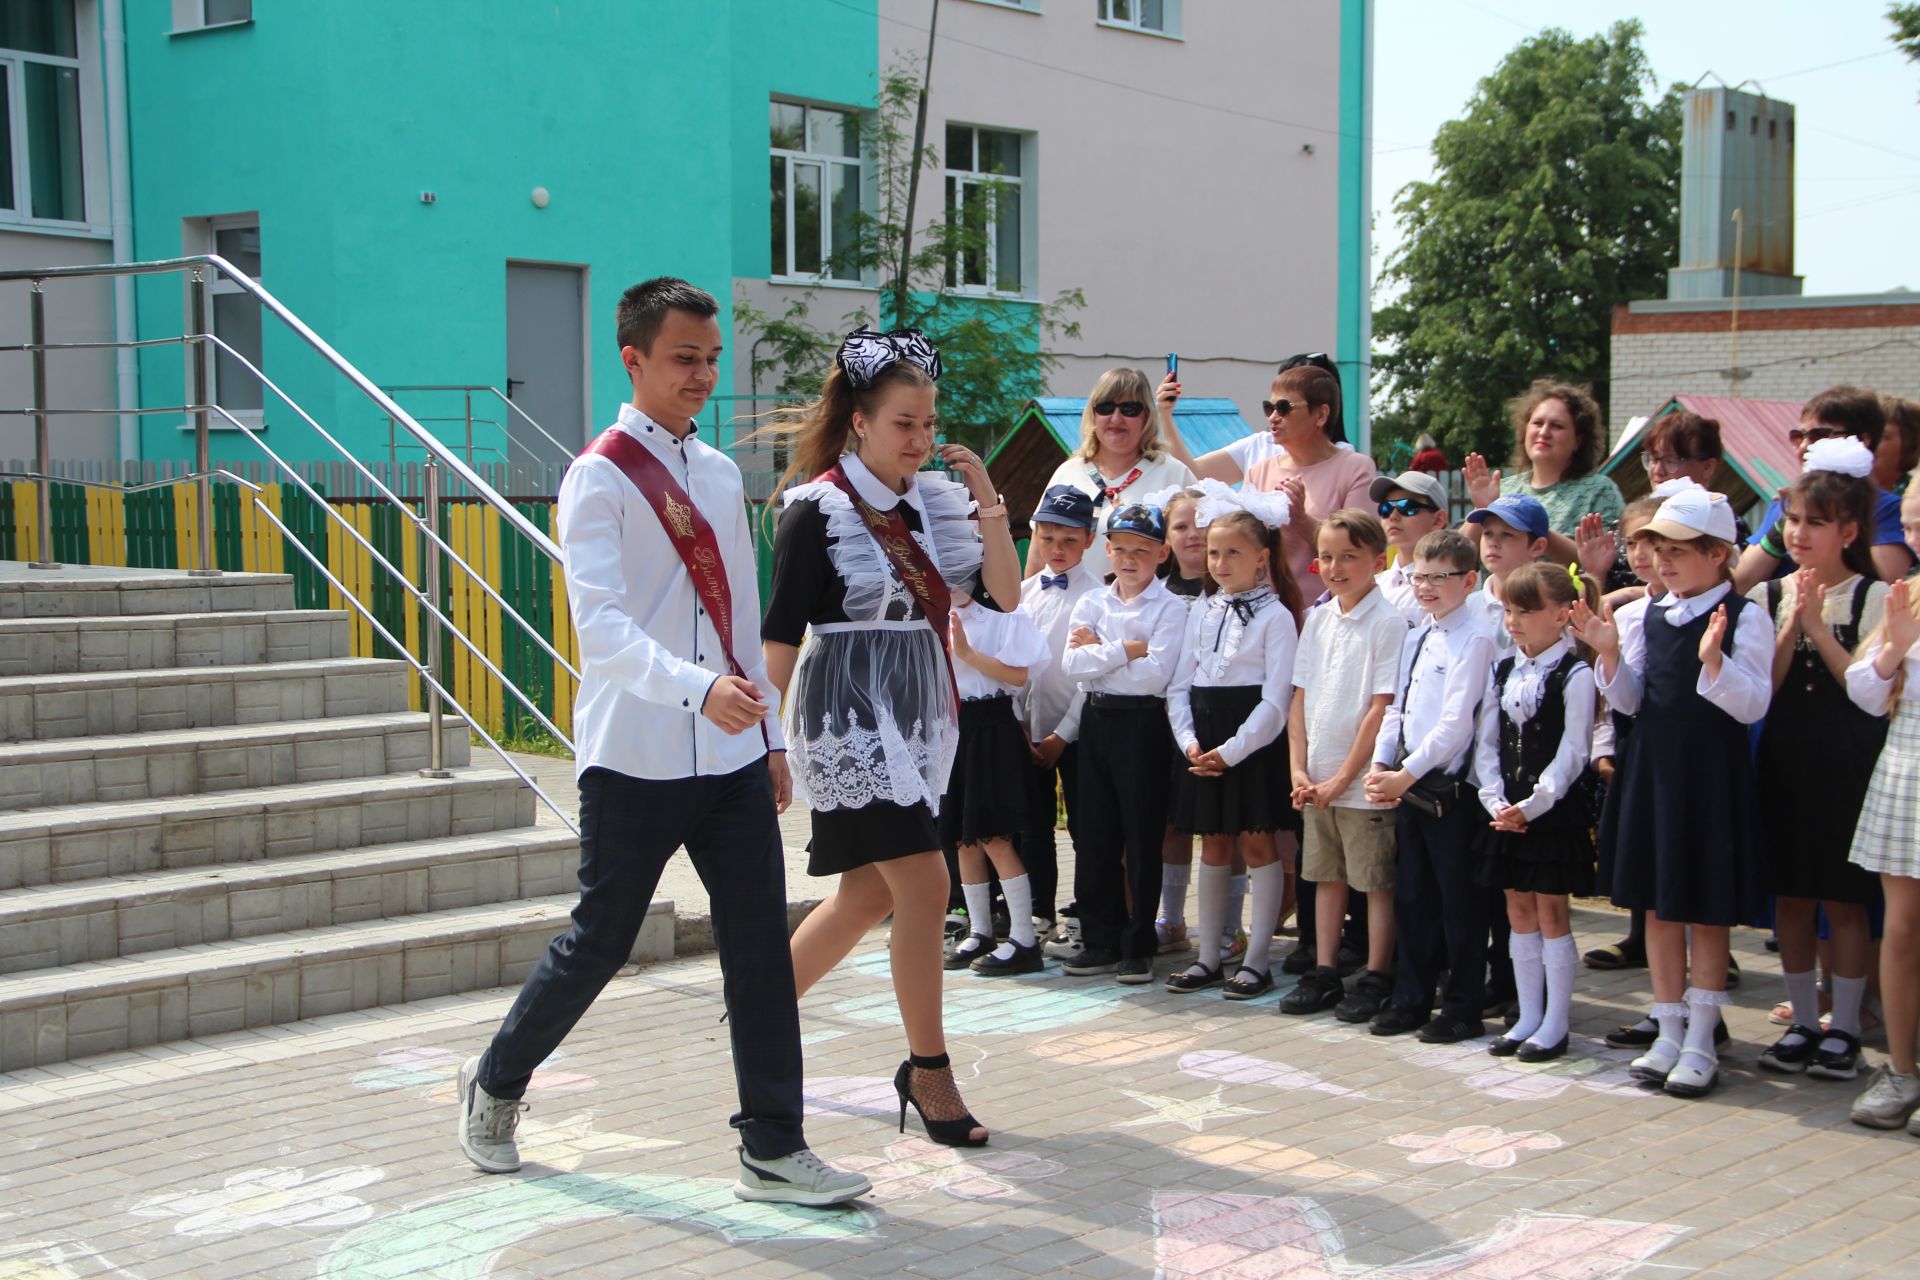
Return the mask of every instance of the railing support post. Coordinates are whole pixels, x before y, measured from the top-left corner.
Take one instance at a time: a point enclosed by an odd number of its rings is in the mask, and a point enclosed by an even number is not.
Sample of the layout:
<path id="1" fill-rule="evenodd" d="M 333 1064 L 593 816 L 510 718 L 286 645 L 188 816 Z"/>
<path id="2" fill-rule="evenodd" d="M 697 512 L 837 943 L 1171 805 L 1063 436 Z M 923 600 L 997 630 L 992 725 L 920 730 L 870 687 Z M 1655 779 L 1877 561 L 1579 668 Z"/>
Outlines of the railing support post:
<path id="1" fill-rule="evenodd" d="M 36 470 L 40 478 L 36 482 L 37 531 L 39 559 L 28 564 L 30 569 L 58 569 L 62 567 L 55 557 L 52 541 L 51 456 L 46 367 L 45 295 L 42 280 L 32 280 L 29 298 L 29 341 L 33 348 L 30 359 L 35 430 Z"/>
<path id="2" fill-rule="evenodd" d="M 427 610 L 422 621 L 425 631 L 425 664 L 433 679 L 425 687 L 430 726 L 430 765 L 420 772 L 422 777 L 447 778 L 452 776 L 444 764 L 443 713 L 442 701 L 437 686 L 444 683 L 440 623 L 432 610 Z M 430 459 L 424 465 L 424 499 L 426 524 L 431 534 L 424 547 L 424 592 L 435 610 L 441 607 L 440 552 L 437 541 L 440 535 L 440 480 L 438 464 Z"/>
<path id="3" fill-rule="evenodd" d="M 470 388 L 463 393 L 464 406 L 465 442 L 465 459 L 469 467 L 473 467 L 473 451 L 474 447 L 473 434 L 472 394 Z"/>
<path id="4" fill-rule="evenodd" d="M 189 411 L 194 433 L 196 488 L 197 493 L 196 530 L 199 545 L 197 567 L 188 570 L 189 576 L 221 576 L 214 559 L 209 409 L 213 391 L 213 347 L 199 336 L 211 333 L 210 292 L 206 276 L 207 268 L 190 269 L 187 279 L 187 299 L 189 323 L 193 337 L 188 368 Z"/>

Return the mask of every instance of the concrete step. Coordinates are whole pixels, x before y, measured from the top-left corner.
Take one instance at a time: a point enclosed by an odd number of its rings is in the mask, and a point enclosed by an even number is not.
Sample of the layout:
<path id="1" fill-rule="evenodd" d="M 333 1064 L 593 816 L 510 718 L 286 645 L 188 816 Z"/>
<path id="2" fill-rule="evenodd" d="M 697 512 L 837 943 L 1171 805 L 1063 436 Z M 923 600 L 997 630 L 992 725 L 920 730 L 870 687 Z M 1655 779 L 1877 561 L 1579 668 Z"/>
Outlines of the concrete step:
<path id="1" fill-rule="evenodd" d="M 509 770 L 467 768 L 444 780 L 396 775 L 153 800 L 73 805 L 0 813 L 0 890 L 168 869 L 239 862 L 529 826 L 534 823 L 535 794 Z"/>
<path id="2" fill-rule="evenodd" d="M 11 677 L 0 679 L 0 741 L 33 741 L 371 714 L 406 710 L 406 663 L 398 659 L 328 658 L 309 661 Z"/>
<path id="3" fill-rule="evenodd" d="M 576 896 L 570 895 L 197 945 L 0 977 L 0 1073 L 82 1056 L 517 983 L 534 967 L 552 937 L 565 930 Z M 631 957 L 642 964 L 672 957 L 673 904 L 653 901 Z"/>
<path id="4" fill-rule="evenodd" d="M 429 719 L 424 713 L 401 711 L 370 715 L 0 744 L 0 812 L 49 806 L 152 799 L 302 783 L 415 772 L 430 765 Z M 469 764 L 471 732 L 457 715 L 443 722 L 443 762 L 449 768 Z"/>
<path id="5" fill-rule="evenodd" d="M 344 610 L 276 610 L 220 613 L 159 614 L 113 617 L 0 617 L 0 677 L 181 667 L 226 666 L 344 657 L 350 653 L 349 614 Z"/>
<path id="6" fill-rule="evenodd" d="M 233 572 L 213 577 L 190 576 L 186 571 L 100 566 L 64 566 L 57 570 L 33 570 L 15 561 L 0 569 L 0 618 L 88 617 L 200 613 L 248 610 L 285 610 L 293 608 L 293 578 L 287 574 Z"/>
<path id="7" fill-rule="evenodd" d="M 62 885 L 35 886 L 0 893 L 0 975 L 179 947 L 568 893 L 577 890 L 579 842 L 570 830 L 555 824 L 225 865 L 162 871 Z"/>

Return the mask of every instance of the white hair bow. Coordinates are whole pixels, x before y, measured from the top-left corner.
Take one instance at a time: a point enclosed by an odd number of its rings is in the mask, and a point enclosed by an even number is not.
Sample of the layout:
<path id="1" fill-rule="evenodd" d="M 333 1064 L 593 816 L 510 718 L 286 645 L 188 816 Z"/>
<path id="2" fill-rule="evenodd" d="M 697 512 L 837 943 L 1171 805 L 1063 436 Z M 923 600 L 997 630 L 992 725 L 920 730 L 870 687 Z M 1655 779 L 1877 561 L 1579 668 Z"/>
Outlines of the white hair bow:
<path id="1" fill-rule="evenodd" d="M 1690 477 L 1681 476 L 1666 480 L 1652 489 L 1651 496 L 1663 500 L 1686 490 L 1703 487 Z"/>
<path id="2" fill-rule="evenodd" d="M 1236 511 L 1245 511 L 1270 528 L 1282 528 L 1290 522 L 1290 503 L 1284 491 L 1267 492 L 1245 489 L 1237 490 L 1217 480 L 1203 477 L 1192 485 L 1201 492 L 1196 511 L 1196 525 L 1204 529 L 1217 519 Z"/>
<path id="3" fill-rule="evenodd" d="M 1850 435 L 1818 439 L 1808 447 L 1803 464 L 1803 472 L 1820 471 L 1831 471 L 1858 478 L 1870 477 L 1874 466 L 1874 454 L 1859 438 Z"/>

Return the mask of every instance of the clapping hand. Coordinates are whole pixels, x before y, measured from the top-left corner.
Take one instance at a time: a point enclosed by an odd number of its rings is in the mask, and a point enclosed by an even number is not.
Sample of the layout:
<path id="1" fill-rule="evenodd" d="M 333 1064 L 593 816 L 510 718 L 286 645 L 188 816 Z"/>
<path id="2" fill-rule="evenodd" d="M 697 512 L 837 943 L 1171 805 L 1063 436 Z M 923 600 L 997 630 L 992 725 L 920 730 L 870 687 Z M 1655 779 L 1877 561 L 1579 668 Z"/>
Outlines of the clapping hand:
<path id="1" fill-rule="evenodd" d="M 1699 658 L 1710 681 L 1717 681 L 1720 675 L 1724 655 L 1722 649 L 1728 626 L 1728 612 L 1725 604 L 1721 604 L 1714 611 L 1702 636 L 1699 647 Z"/>
<path id="2" fill-rule="evenodd" d="M 1485 458 L 1480 453 L 1469 453 L 1464 461 L 1463 468 L 1465 482 L 1470 499 L 1476 508 L 1489 507 L 1500 495 L 1502 473 L 1498 470 L 1490 470 Z"/>
<path id="3" fill-rule="evenodd" d="M 1795 576 L 1797 603 L 1793 618 L 1800 631 L 1811 638 L 1824 623 L 1823 611 L 1827 592 L 1826 586 L 1816 579 L 1811 569 L 1800 569 Z"/>
<path id="4" fill-rule="evenodd" d="M 953 652 L 955 656 L 964 660 L 974 652 L 968 638 L 965 627 L 958 613 L 956 611 L 951 617 L 950 633 Z"/>

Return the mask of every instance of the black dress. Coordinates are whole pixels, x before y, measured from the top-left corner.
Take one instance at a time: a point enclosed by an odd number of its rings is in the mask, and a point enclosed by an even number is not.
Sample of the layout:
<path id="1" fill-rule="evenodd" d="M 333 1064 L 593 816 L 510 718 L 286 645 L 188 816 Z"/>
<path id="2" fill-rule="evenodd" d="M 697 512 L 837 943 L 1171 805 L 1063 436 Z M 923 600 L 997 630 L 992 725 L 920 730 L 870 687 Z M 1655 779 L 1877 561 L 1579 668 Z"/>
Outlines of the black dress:
<path id="1" fill-rule="evenodd" d="M 1770 891 L 1777 895 L 1866 905 L 1879 899 L 1879 877 L 1848 860 L 1854 831 L 1888 728 L 1888 720 L 1857 708 L 1810 641 L 1801 636 L 1785 680 L 1773 694 L 1756 752 Z M 1849 622 L 1831 628 L 1837 640 L 1851 654 L 1859 645 L 1861 620 L 1871 583 L 1864 575 L 1855 582 Z M 1767 583 L 1768 610 L 1778 618 L 1783 594 L 1778 580 Z M 1817 804 L 1810 801 L 1806 783 L 1809 760 L 1818 760 Z"/>
<path id="2" fill-rule="evenodd" d="M 1594 888 L 1594 849 L 1590 832 L 1588 792 L 1592 784 L 1589 767 L 1552 808 L 1530 820 L 1525 834 L 1485 829 L 1479 840 L 1476 879 L 1489 888 L 1555 895 L 1588 895 Z M 1539 707 L 1524 723 L 1517 723 L 1499 699 L 1517 659 L 1509 654 L 1495 665 L 1490 704 L 1482 714 L 1498 716 L 1499 762 L 1504 794 L 1515 801 L 1531 794 L 1559 751 L 1566 729 L 1565 689 L 1569 676 L 1586 665 L 1570 652 L 1563 655 L 1546 677 Z"/>
<path id="3" fill-rule="evenodd" d="M 1641 705 L 1603 811 L 1600 839 L 1614 854 L 1612 901 L 1621 908 L 1649 910 L 1666 922 L 1729 926 L 1755 921 L 1766 908 L 1765 879 L 1756 780 L 1747 726 L 1696 693 L 1701 666 L 1697 649 L 1715 611 L 1709 609 L 1678 628 L 1666 622 L 1666 609 L 1649 608 L 1645 621 L 1646 654 Z M 1723 651 L 1731 654 L 1741 611 L 1760 606 L 1730 595 Z"/>

